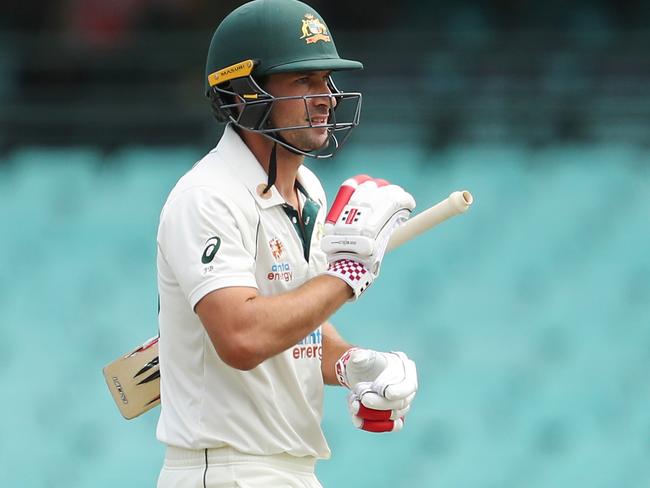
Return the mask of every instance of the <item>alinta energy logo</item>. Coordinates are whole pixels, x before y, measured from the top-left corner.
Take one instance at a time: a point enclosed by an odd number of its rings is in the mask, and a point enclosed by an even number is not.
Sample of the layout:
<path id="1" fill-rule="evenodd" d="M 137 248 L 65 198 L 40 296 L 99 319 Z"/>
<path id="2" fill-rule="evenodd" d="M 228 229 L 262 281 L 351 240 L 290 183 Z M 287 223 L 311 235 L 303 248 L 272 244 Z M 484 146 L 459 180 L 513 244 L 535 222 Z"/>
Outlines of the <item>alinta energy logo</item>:
<path id="1" fill-rule="evenodd" d="M 211 263 L 220 247 L 221 243 L 221 239 L 217 236 L 213 236 L 206 241 L 206 246 L 203 253 L 201 257 L 201 261 L 203 264 L 207 264 Z"/>
<path id="2" fill-rule="evenodd" d="M 294 347 L 292 351 L 292 355 L 295 360 L 302 359 L 322 359 L 322 335 L 320 327 L 307 336 L 297 344 Z"/>
<path id="3" fill-rule="evenodd" d="M 293 280 L 293 275 L 290 264 L 287 262 L 283 262 L 281 263 L 277 263 L 272 265 L 271 270 L 267 275 L 267 279 L 270 281 L 282 281 L 289 282 Z"/>

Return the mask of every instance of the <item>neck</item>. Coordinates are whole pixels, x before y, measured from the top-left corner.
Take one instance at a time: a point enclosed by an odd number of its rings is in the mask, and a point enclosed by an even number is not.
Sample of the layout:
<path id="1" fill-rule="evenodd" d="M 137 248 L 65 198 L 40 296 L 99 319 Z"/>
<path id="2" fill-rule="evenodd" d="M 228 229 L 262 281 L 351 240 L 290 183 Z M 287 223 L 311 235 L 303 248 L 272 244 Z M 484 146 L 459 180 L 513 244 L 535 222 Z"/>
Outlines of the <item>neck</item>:
<path id="1" fill-rule="evenodd" d="M 278 144 L 276 152 L 276 177 L 274 185 L 287 202 L 293 202 L 295 198 L 295 186 L 298 170 L 304 161 L 304 156 L 293 153 Z M 268 176 L 269 170 L 270 156 L 274 142 L 260 134 L 243 130 L 240 134 L 244 141 L 265 171 Z"/>

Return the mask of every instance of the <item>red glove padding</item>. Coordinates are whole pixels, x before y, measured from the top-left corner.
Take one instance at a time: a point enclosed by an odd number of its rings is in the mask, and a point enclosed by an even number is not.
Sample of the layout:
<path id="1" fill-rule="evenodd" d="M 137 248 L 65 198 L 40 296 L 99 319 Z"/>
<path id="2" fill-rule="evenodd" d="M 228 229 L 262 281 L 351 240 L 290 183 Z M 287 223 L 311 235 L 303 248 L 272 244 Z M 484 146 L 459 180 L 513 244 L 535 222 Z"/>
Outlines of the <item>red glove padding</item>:
<path id="1" fill-rule="evenodd" d="M 416 364 L 401 352 L 386 353 L 363 349 L 351 348 L 337 362 L 335 368 L 339 383 L 351 389 L 348 398 L 348 404 L 354 425 L 359 428 L 373 432 L 388 432 L 401 430 L 404 424 L 404 417 L 409 410 L 418 388 Z"/>
<path id="2" fill-rule="evenodd" d="M 404 418 L 410 407 L 408 404 L 404 409 L 389 410 L 379 410 L 366 407 L 358 398 L 356 394 L 351 393 L 348 397 L 349 407 L 353 423 L 356 427 L 369 432 L 379 433 L 386 432 L 396 432 L 402 429 L 404 422 Z"/>

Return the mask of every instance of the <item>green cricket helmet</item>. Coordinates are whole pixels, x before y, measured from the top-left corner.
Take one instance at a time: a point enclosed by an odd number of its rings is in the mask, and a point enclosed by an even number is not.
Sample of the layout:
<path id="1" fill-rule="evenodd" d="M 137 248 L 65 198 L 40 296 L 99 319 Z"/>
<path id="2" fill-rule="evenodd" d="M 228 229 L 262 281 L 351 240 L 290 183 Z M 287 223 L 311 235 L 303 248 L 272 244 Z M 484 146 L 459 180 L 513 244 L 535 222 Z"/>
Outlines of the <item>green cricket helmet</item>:
<path id="1" fill-rule="evenodd" d="M 364 68 L 360 62 L 341 58 L 338 53 L 331 33 L 319 14 L 311 7 L 297 0 L 255 0 L 241 6 L 228 15 L 215 30 L 209 49 L 206 66 L 205 91 L 211 102 L 216 118 L 223 122 L 230 122 L 243 129 L 259 133 L 294 152 L 316 158 L 330 158 L 347 138 L 352 128 L 358 126 L 361 106 L 361 94 L 342 92 L 337 89 L 330 76 L 328 81 L 330 93 L 288 97 L 275 97 L 263 89 L 259 83 L 262 78 L 277 73 L 297 72 L 354 70 Z M 324 147 L 313 151 L 305 151 L 290 144 L 282 136 L 282 131 L 313 128 L 307 101 L 311 98 L 329 97 L 330 109 L 328 123 L 317 127 L 327 127 L 329 138 Z M 268 116 L 279 100 L 302 99 L 308 116 L 306 124 L 288 127 L 272 127 Z"/>

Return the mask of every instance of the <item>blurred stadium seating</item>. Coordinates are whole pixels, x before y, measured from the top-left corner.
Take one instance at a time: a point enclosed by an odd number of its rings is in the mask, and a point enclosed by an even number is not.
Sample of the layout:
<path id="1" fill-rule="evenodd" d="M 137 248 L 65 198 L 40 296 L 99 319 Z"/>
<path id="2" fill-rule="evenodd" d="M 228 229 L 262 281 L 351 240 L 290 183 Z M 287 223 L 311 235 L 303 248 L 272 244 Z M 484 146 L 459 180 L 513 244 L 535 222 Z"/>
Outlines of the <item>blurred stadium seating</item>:
<path id="1" fill-rule="evenodd" d="M 363 92 L 362 124 L 335 160 L 309 163 L 322 178 L 330 198 L 343 178 L 355 173 L 373 173 L 399 183 L 414 194 L 421 210 L 460 188 L 471 189 L 477 202 L 470 212 L 394 252 L 382 267 L 382 277 L 361 301 L 344 307 L 333 319 L 348 340 L 374 348 L 406 350 L 418 363 L 421 390 L 403 432 L 384 437 L 353 430 L 342 389 L 327 389 L 324 427 L 333 451 L 333 460 L 319 464 L 318 473 L 327 488 L 348 486 L 464 488 L 643 488 L 650 486 L 650 114 L 649 3 L 642 1 L 545 1 L 454 2 L 406 0 L 398 17 L 392 5 L 360 0 L 340 9 L 335 2 L 313 2 L 336 29 L 340 52 L 365 62 L 364 74 L 340 74 L 338 86 Z M 201 96 L 203 59 L 213 25 L 235 2 L 123 2 L 131 6 L 158 4 L 156 15 L 126 17 L 117 32 L 87 26 L 72 7 L 111 4 L 79 1 L 37 3 L 11 0 L 0 6 L 0 308 L 0 389 L 5 395 L 0 407 L 0 488 L 153 487 L 164 452 L 154 435 L 157 409 L 129 423 L 121 419 L 103 383 L 102 366 L 156 333 L 155 233 L 160 208 L 174 182 L 216 142 L 218 133 Z"/>
<path id="2" fill-rule="evenodd" d="M 404 432 L 394 436 L 374 436 L 355 431 L 348 421 L 343 391 L 329 390 L 324 423 L 335 457 L 318 468 L 326 486 L 347 486 L 349 478 L 363 476 L 363 486 L 514 487 L 594 486 L 599 487 L 644 487 L 650 482 L 649 452 L 650 414 L 649 362 L 650 244 L 650 178 L 647 149 L 622 144 L 557 146 L 534 150 L 527 146 L 481 145 L 453 146 L 439 153 L 397 147 L 390 151 L 359 147 L 343 151 L 336 162 L 314 163 L 330 195 L 336 190 L 342 175 L 370 169 L 412 189 L 422 209 L 462 186 L 473 191 L 477 203 L 470 213 L 394 252 L 382 269 L 382 278 L 363 300 L 340 311 L 334 320 L 349 339 L 372 347 L 406 349 L 420 365 L 421 392 Z M 0 220 L 4 229 L 0 252 L 0 304 L 3 308 L 0 368 L 5 424 L 0 441 L 1 486 L 56 487 L 152 486 L 163 451 L 154 439 L 155 411 L 129 423 L 120 418 L 100 378 L 102 365 L 156 332 L 155 225 L 166 192 L 201 154 L 196 147 L 171 150 L 129 148 L 107 155 L 88 148 L 66 149 L 24 148 L 11 153 L 0 165 Z M 38 470 L 30 470 L 28 460 L 38 460 Z"/>

